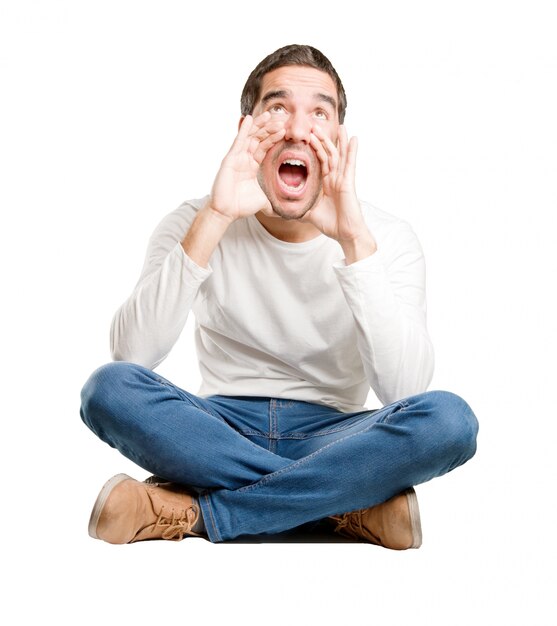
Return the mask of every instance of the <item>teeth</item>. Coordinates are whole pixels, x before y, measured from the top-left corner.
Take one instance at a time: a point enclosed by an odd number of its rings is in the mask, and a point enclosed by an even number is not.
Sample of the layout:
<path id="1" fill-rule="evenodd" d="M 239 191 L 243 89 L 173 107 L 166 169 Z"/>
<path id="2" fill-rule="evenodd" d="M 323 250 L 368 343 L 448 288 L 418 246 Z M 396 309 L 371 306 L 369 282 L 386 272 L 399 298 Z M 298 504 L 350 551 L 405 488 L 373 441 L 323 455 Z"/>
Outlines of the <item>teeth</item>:
<path id="1" fill-rule="evenodd" d="M 305 163 L 300 160 L 294 159 L 288 159 L 284 161 L 283 164 L 288 164 L 296 166 L 301 166 L 305 167 Z"/>

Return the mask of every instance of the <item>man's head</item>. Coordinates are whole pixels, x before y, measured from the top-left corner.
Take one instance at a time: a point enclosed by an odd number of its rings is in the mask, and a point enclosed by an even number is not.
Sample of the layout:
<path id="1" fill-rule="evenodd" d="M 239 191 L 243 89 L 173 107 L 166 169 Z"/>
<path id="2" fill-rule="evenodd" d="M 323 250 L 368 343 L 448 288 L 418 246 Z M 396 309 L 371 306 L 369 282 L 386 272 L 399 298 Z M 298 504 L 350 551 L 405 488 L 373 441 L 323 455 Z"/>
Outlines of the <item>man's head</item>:
<path id="1" fill-rule="evenodd" d="M 274 119 L 285 124 L 285 138 L 271 148 L 261 164 L 258 176 L 259 183 L 268 198 L 275 213 L 285 219 L 299 219 L 320 200 L 322 187 L 321 165 L 310 143 L 310 133 L 317 125 L 336 144 L 339 124 L 343 122 L 346 105 L 346 98 L 340 78 L 327 58 L 317 50 L 309 46 L 290 45 L 280 49 L 268 56 L 254 69 L 245 85 L 241 98 L 242 116 L 250 114 L 255 116 L 269 110 Z"/>
<path id="2" fill-rule="evenodd" d="M 347 104 L 346 95 L 340 78 L 330 61 L 316 48 L 306 45 L 292 44 L 279 49 L 264 58 L 251 73 L 244 86 L 241 97 L 241 110 L 242 116 L 251 115 L 261 95 L 261 83 L 265 74 L 284 66 L 303 66 L 312 67 L 329 74 L 336 87 L 338 102 L 338 122 L 343 125 Z"/>

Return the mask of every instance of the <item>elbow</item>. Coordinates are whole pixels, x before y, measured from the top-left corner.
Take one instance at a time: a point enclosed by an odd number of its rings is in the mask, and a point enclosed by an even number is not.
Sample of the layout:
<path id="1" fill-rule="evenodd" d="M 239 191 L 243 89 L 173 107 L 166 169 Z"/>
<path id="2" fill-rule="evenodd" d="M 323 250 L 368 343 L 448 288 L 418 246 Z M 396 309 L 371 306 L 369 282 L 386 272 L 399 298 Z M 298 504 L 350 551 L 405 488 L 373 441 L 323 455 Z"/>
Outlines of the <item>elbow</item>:
<path id="1" fill-rule="evenodd" d="M 405 396 L 415 395 L 426 392 L 432 380 L 434 371 L 435 359 L 433 346 L 428 336 L 426 336 L 418 353 L 418 357 L 414 362 L 413 368 L 415 373 L 413 379 L 413 383 L 406 391 Z"/>
<path id="2" fill-rule="evenodd" d="M 431 383 L 433 377 L 435 364 L 435 356 L 433 346 L 428 336 L 427 343 L 424 350 L 424 354 L 422 360 L 422 392 L 425 392 Z"/>
<path id="3" fill-rule="evenodd" d="M 163 359 L 154 360 L 153 356 L 131 348 L 126 346 L 111 346 L 111 357 L 113 361 L 123 361 L 136 364 L 152 370 L 160 364 Z"/>
<path id="4" fill-rule="evenodd" d="M 111 357 L 113 361 L 127 361 L 126 355 L 122 349 L 122 343 L 120 340 L 121 335 L 118 331 L 118 321 L 119 323 L 118 312 L 114 317 L 111 324 L 109 338 L 110 347 L 110 351 Z"/>
<path id="5" fill-rule="evenodd" d="M 157 351 L 151 346 L 145 342 L 140 341 L 130 342 L 121 337 L 116 338 L 111 334 L 110 345 L 110 353 L 113 361 L 124 361 L 134 363 L 149 369 L 154 370 L 166 357 L 169 351 L 163 352 Z"/>
<path id="6" fill-rule="evenodd" d="M 426 392 L 433 378 L 435 360 L 433 346 L 427 335 L 421 344 L 413 346 L 412 350 L 404 352 L 391 378 L 392 384 L 388 385 L 377 394 L 379 399 L 386 405 L 399 400 Z"/>
<path id="7" fill-rule="evenodd" d="M 112 361 L 124 361 L 131 362 L 143 365 L 143 359 L 137 357 L 141 357 L 133 347 L 132 342 L 130 342 L 128 336 L 120 326 L 120 320 L 118 314 L 113 319 L 110 330 L 109 342 L 110 353 Z"/>
<path id="8" fill-rule="evenodd" d="M 127 346 L 122 342 L 118 342 L 112 336 L 110 342 L 110 353 L 112 361 L 125 361 L 138 363 L 137 358 L 134 358 L 133 351 Z"/>
<path id="9" fill-rule="evenodd" d="M 114 361 L 127 361 L 131 362 L 135 361 L 131 358 L 131 354 L 121 349 L 120 346 L 111 345 L 110 349 L 111 359 Z"/>

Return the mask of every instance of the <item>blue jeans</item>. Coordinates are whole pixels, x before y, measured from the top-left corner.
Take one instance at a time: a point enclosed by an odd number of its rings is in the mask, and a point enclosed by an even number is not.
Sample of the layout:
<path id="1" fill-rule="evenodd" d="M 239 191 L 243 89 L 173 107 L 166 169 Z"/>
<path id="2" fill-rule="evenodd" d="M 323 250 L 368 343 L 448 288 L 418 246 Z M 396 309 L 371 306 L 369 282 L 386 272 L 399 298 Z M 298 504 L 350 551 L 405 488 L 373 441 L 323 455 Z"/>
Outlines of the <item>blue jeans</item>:
<path id="1" fill-rule="evenodd" d="M 406 398 L 378 410 L 347 413 L 322 405 L 285 399 L 215 396 L 201 398 L 182 390 L 149 369 L 127 362 L 113 362 L 95 371 L 82 389 L 81 418 L 95 434 L 145 470 L 174 482 L 191 487 L 197 493 L 209 539 L 215 543 L 239 536 L 281 532 L 332 515 L 377 505 L 407 488 L 448 472 L 470 459 L 476 451 L 477 419 L 464 400 L 450 392 L 432 391 Z"/>

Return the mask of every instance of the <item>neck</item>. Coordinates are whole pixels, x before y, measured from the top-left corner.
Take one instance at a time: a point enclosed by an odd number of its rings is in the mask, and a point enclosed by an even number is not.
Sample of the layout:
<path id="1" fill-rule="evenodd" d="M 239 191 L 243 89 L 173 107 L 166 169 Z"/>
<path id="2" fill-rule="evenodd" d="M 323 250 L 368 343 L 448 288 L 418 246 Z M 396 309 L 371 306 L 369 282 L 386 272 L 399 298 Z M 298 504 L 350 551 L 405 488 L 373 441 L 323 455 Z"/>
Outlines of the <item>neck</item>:
<path id="1" fill-rule="evenodd" d="M 286 220 L 278 216 L 271 217 L 259 211 L 255 216 L 258 220 L 269 233 L 276 238 L 282 241 L 290 243 L 302 243 L 318 237 L 321 233 L 315 226 L 307 222 L 302 222 L 298 220 Z"/>

